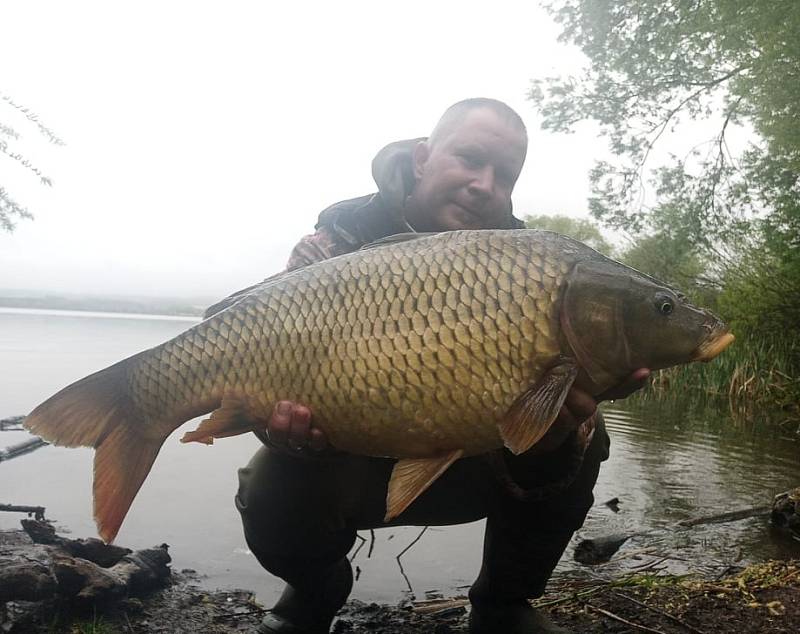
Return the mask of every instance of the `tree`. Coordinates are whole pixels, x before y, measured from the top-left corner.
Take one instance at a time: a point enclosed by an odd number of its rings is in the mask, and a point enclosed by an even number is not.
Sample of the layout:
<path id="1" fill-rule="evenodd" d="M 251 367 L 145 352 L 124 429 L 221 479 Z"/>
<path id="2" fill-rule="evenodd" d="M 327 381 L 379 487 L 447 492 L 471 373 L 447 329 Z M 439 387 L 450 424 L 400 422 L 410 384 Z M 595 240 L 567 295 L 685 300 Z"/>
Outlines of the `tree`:
<path id="1" fill-rule="evenodd" d="M 586 219 L 577 219 L 562 215 L 526 215 L 523 219 L 527 228 L 553 231 L 571 237 L 587 244 L 596 250 L 606 255 L 610 255 L 614 249 L 609 242 L 605 239 L 596 224 Z"/>
<path id="2" fill-rule="evenodd" d="M 796 0 L 558 0 L 547 7 L 563 27 L 562 40 L 578 45 L 588 57 L 588 67 L 579 78 L 547 78 L 534 81 L 530 96 L 543 115 L 545 129 L 569 132 L 579 121 L 594 120 L 609 139 L 614 161 L 598 161 L 591 172 L 592 190 L 590 212 L 607 226 L 623 229 L 642 239 L 668 235 L 674 244 L 684 244 L 705 268 L 704 277 L 721 288 L 739 289 L 736 303 L 751 315 L 763 310 L 784 311 L 777 322 L 788 324 L 800 305 L 798 254 L 800 247 L 800 13 Z M 712 139 L 697 139 L 691 151 L 653 169 L 648 162 L 659 140 L 685 119 L 704 119 L 716 123 Z M 727 143 L 733 126 L 750 126 L 754 139 L 745 150 L 735 155 Z M 782 302 L 766 301 L 777 287 L 784 293 Z"/>
<path id="3" fill-rule="evenodd" d="M 676 170 L 684 172 L 683 190 L 693 190 L 703 205 L 690 213 L 713 235 L 722 217 L 732 214 L 744 203 L 754 204 L 741 189 L 753 184 L 757 192 L 766 185 L 762 180 L 751 184 L 767 155 L 795 175 L 794 182 L 784 184 L 796 188 L 800 165 L 800 16 L 795 0 L 637 0 L 564 0 L 549 4 L 549 9 L 564 27 L 561 39 L 578 45 L 589 58 L 590 66 L 580 78 L 553 78 L 536 80 L 530 95 L 543 114 L 545 129 L 568 131 L 579 121 L 590 119 L 599 123 L 621 163 L 598 162 L 592 174 L 593 187 L 592 214 L 613 226 L 636 230 L 643 226 L 649 209 L 641 206 L 644 167 L 656 142 L 682 118 L 717 117 L 717 132 L 709 147 L 702 148 L 656 175 L 658 184 L 674 183 Z M 728 126 L 746 121 L 753 125 L 762 138 L 745 156 L 733 158 L 726 149 Z M 743 171 L 750 177 L 733 184 L 730 179 Z"/>
<path id="4" fill-rule="evenodd" d="M 41 185 L 52 187 L 52 181 L 19 147 L 24 141 L 28 132 L 33 128 L 49 142 L 54 145 L 64 145 L 63 141 L 51 130 L 41 122 L 38 115 L 29 108 L 18 103 L 8 95 L 0 92 L 0 159 L 18 173 L 34 177 Z M 33 219 L 27 207 L 17 201 L 6 188 L 6 182 L 0 182 L 0 229 L 11 232 L 15 229 L 15 219 Z"/>

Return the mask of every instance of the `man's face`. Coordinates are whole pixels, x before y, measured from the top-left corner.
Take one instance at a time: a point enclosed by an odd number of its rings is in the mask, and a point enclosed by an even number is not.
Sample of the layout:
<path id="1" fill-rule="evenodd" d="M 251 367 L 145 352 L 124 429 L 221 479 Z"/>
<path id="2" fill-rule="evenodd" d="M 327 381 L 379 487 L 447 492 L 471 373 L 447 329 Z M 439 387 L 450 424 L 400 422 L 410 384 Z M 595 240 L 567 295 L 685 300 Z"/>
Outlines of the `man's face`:
<path id="1" fill-rule="evenodd" d="M 417 181 L 407 213 L 407 221 L 418 231 L 443 231 L 465 229 L 486 229 L 507 226 L 511 205 L 511 194 L 524 162 L 527 146 L 525 133 L 506 122 L 491 109 L 479 108 L 470 111 L 434 142 L 432 146 L 425 143 L 419 145 L 414 156 L 414 168 Z"/>

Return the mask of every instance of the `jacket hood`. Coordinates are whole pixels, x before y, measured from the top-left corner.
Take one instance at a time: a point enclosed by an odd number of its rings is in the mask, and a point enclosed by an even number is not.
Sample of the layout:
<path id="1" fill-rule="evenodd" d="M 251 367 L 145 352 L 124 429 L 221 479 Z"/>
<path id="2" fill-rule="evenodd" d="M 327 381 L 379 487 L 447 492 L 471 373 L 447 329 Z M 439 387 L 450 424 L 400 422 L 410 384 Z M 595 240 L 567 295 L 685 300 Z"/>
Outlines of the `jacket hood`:
<path id="1" fill-rule="evenodd" d="M 389 207 L 398 209 L 402 208 L 406 197 L 411 193 L 415 183 L 412 160 L 414 149 L 418 143 L 425 141 L 428 137 L 419 138 L 397 141 L 387 145 L 380 150 L 372 161 L 372 174 L 381 196 Z"/>

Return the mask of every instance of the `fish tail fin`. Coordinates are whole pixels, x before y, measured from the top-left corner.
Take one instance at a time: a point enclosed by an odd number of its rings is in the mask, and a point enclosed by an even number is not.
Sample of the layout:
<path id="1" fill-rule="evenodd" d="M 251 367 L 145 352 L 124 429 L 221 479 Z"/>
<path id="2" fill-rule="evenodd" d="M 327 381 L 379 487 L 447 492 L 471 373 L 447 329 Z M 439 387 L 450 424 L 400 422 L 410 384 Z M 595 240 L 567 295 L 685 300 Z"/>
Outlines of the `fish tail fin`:
<path id="1" fill-rule="evenodd" d="M 169 431 L 161 437 L 155 432 L 166 427 L 147 419 L 131 398 L 128 386 L 129 369 L 137 363 L 140 353 L 73 383 L 55 394 L 33 410 L 25 419 L 23 424 L 28 430 L 55 445 L 71 447 L 86 446 L 96 448 L 94 467 L 94 513 L 99 535 L 107 543 L 113 540 L 135 496 L 148 473 Z"/>
<path id="2" fill-rule="evenodd" d="M 108 544 L 113 541 L 135 497 L 148 474 L 167 435 L 159 439 L 146 438 L 135 429 L 124 422 L 115 426 L 96 448 L 94 463 L 94 517 L 100 537 Z"/>

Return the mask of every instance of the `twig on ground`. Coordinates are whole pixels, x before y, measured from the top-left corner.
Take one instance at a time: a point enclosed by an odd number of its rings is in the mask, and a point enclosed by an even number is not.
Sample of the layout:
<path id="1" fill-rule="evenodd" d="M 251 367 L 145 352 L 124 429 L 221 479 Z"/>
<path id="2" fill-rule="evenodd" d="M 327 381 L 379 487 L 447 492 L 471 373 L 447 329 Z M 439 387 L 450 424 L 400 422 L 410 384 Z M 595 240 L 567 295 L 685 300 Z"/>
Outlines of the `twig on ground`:
<path id="1" fill-rule="evenodd" d="M 235 619 L 253 615 L 260 615 L 265 612 L 270 611 L 266 608 L 256 608 L 256 609 L 249 611 L 215 615 L 213 619 L 217 621 L 227 619 Z"/>
<path id="2" fill-rule="evenodd" d="M 642 572 L 655 569 L 659 565 L 670 559 L 670 556 L 662 556 L 664 557 L 657 558 L 651 562 L 646 563 L 640 566 L 633 567 L 638 572 Z"/>
<path id="3" fill-rule="evenodd" d="M 658 634 L 666 634 L 661 630 L 652 628 L 629 621 L 607 610 L 598 607 L 586 602 L 585 606 L 605 616 L 635 629 Z"/>
<path id="4" fill-rule="evenodd" d="M 375 543 L 375 534 L 374 529 L 370 529 L 370 545 L 367 556 L 368 559 L 371 558 L 373 551 Z"/>
<path id="5" fill-rule="evenodd" d="M 589 589 L 578 592 L 574 592 L 567 596 L 561 597 L 557 599 L 541 602 L 537 601 L 532 603 L 533 607 L 537 608 L 549 607 L 572 601 L 580 601 L 585 597 L 604 591 L 609 589 L 607 585 L 602 585 L 598 586 L 595 586 Z"/>
<path id="6" fill-rule="evenodd" d="M 422 530 L 412 542 L 408 545 L 396 556 L 396 560 L 400 569 L 401 573 L 407 584 L 410 593 L 413 595 L 413 589 L 410 582 L 409 578 L 406 574 L 401 561 L 401 557 L 412 547 L 417 543 L 429 527 L 425 526 Z"/>
<path id="7" fill-rule="evenodd" d="M 613 591 L 613 594 L 632 602 L 635 604 L 658 613 L 677 623 L 683 627 L 697 634 L 704 634 L 704 632 L 687 623 L 679 618 L 669 613 L 654 606 L 649 605 L 625 594 L 617 591 Z"/>
<path id="8" fill-rule="evenodd" d="M 415 603 L 412 609 L 414 613 L 422 614 L 426 614 L 434 616 L 446 611 L 465 607 L 470 603 L 469 599 L 465 597 L 456 597 L 458 598 L 440 599 Z"/>

